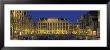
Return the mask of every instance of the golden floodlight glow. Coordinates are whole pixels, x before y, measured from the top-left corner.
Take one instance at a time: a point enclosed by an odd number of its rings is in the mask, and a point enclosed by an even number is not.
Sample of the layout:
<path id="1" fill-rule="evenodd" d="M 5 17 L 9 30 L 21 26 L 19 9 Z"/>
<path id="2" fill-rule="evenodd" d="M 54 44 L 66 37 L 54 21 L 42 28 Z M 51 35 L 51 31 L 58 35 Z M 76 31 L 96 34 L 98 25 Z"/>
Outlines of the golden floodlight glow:
<path id="1" fill-rule="evenodd" d="M 90 25 L 89 22 L 90 24 L 89 20 L 86 21 L 88 21 L 87 23 L 84 19 L 84 22 L 83 21 L 84 17 L 86 19 L 85 17 L 81 16 L 81 19 L 78 19 L 77 22 L 72 24 L 73 23 L 70 23 L 68 19 L 62 18 L 45 18 L 47 19 L 44 18 L 37 21 L 33 21 L 30 17 L 32 16 L 27 16 L 27 12 L 25 11 L 15 11 L 17 10 L 11 12 L 13 13 L 9 14 L 12 16 L 11 19 L 11 27 L 10 25 L 11 29 L 12 36 L 15 35 L 27 35 L 25 36 L 29 35 L 30 37 L 30 35 L 41 34 L 71 34 L 82 35 L 91 36 L 95 36 L 97 33 L 96 29 L 98 29 L 93 27 L 96 27 L 91 23 Z M 98 23 L 100 20 L 100 18 L 98 18 Z M 90 17 L 91 18 L 90 21 L 93 19 Z M 86 24 L 82 24 L 84 23 L 85 23 Z M 85 25 L 87 25 L 88 23 L 88 26 Z M 95 31 L 92 30 L 94 29 Z M 16 34 L 13 34 L 14 33 Z"/>
<path id="2" fill-rule="evenodd" d="M 18 31 L 13 31 L 16 33 Z"/>
<path id="3" fill-rule="evenodd" d="M 51 22 L 58 22 L 58 19 L 54 19 L 50 18 L 46 21 Z"/>
<path id="4" fill-rule="evenodd" d="M 22 35 L 21 31 L 20 34 L 21 35 Z"/>
<path id="5" fill-rule="evenodd" d="M 32 35 L 32 32 L 31 33 Z"/>
<path id="6" fill-rule="evenodd" d="M 93 31 L 93 35 L 96 35 L 96 31 Z"/>

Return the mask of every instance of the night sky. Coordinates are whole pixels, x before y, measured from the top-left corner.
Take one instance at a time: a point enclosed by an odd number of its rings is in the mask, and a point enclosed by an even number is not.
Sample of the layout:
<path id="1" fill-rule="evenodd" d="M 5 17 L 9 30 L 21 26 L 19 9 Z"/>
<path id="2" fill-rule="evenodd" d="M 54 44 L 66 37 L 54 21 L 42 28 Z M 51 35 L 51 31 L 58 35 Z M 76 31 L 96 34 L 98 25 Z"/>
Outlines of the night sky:
<path id="1" fill-rule="evenodd" d="M 78 18 L 79 20 L 80 16 L 85 14 L 89 11 L 85 10 L 87 11 L 84 10 L 84 11 L 77 10 L 79 11 L 75 10 L 29 10 L 31 11 L 27 11 L 29 16 L 32 17 L 33 20 L 41 18 L 65 18 L 71 23 L 75 23 L 77 20 Z"/>

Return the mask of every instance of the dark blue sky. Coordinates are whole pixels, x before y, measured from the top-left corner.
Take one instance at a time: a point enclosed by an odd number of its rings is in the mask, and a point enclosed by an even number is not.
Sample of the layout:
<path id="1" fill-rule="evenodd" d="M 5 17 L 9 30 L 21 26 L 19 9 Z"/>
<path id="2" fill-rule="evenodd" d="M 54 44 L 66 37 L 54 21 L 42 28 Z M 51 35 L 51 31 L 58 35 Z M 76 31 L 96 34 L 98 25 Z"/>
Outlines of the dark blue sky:
<path id="1" fill-rule="evenodd" d="M 30 15 L 32 18 L 33 19 L 34 19 L 38 18 L 36 19 L 41 18 L 67 18 L 70 23 L 75 23 L 77 19 L 79 19 L 81 15 L 83 15 L 87 13 L 89 11 L 84 11 L 86 10 L 82 11 L 78 10 L 79 11 L 75 10 L 32 10 L 28 11 L 28 15 L 29 13 Z"/>

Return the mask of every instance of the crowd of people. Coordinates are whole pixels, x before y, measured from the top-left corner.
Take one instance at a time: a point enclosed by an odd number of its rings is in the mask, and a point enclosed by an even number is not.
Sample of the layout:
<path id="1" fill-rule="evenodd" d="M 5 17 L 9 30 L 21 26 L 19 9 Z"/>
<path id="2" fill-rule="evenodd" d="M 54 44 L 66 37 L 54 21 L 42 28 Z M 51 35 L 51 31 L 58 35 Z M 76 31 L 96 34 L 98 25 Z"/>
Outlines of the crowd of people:
<path id="1" fill-rule="evenodd" d="M 28 36 L 19 36 L 15 39 L 22 40 L 92 40 L 94 38 L 92 37 L 80 36 L 73 35 L 69 34 L 71 35 L 66 34 L 65 36 L 65 34 L 61 35 L 55 35 L 51 34 L 53 35 L 40 35 Z"/>

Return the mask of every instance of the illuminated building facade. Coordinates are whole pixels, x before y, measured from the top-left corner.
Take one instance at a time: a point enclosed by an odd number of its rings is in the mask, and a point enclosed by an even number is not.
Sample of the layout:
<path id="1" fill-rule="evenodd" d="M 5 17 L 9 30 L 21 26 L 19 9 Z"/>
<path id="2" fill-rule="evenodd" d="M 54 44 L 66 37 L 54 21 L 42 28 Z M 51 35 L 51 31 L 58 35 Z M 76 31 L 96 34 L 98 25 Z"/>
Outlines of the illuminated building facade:
<path id="1" fill-rule="evenodd" d="M 38 37 L 36 38 L 40 37 L 40 35 L 66 35 L 63 37 L 67 37 L 65 36 L 67 35 L 71 36 L 70 35 L 74 36 L 73 35 L 83 36 L 87 37 L 85 36 L 95 36 L 93 37 L 97 36 L 100 37 L 100 24 L 99 13 L 98 15 L 96 14 L 100 12 L 95 13 L 91 12 L 91 11 L 84 15 L 82 15 L 79 19 L 78 18 L 76 23 L 71 23 L 65 18 L 38 18 L 34 20 L 33 20 L 31 16 L 28 15 L 30 14 L 26 14 L 29 12 L 25 11 L 15 10 L 11 10 L 10 13 L 11 19 L 10 23 L 11 21 L 10 29 L 11 27 L 11 39 L 16 38 L 20 37 L 19 36 L 23 37 L 27 37 L 29 38 L 34 36 L 36 37 L 32 38 L 33 39 L 37 37 L 36 36 Z M 54 36 L 56 37 L 58 36 Z M 38 19 L 40 20 L 37 20 Z"/>
<path id="2" fill-rule="evenodd" d="M 27 36 L 37 34 L 68 34 L 69 30 L 69 21 L 68 23 L 67 19 L 59 18 L 45 18 L 41 19 L 38 21 L 33 21 L 31 17 L 27 15 L 27 12 L 25 11 L 15 10 L 11 10 L 11 14 L 10 12 L 11 18 L 11 22 L 10 20 L 11 24 L 11 27 L 10 25 L 11 31 L 11 38 L 15 38 L 19 36 Z"/>
<path id="3" fill-rule="evenodd" d="M 37 24 L 38 26 L 38 33 L 41 34 L 67 34 L 69 29 L 69 24 L 67 20 L 66 19 L 56 18 L 47 18 L 49 19 L 45 18 L 44 19 L 40 19 Z"/>
<path id="4" fill-rule="evenodd" d="M 98 36 L 100 34 L 96 32 L 98 31 L 96 30 L 100 30 L 98 29 L 100 24 L 99 24 L 98 20 L 99 18 L 99 14 L 98 13 L 100 12 L 96 11 L 98 12 L 94 11 L 91 11 L 86 14 L 80 17 L 80 20 L 79 18 L 75 24 L 73 24 L 77 27 L 76 28 L 72 28 L 75 29 L 77 28 L 77 31 L 79 27 L 80 32 L 78 34 L 82 35 L 91 36 Z"/>
<path id="5" fill-rule="evenodd" d="M 33 26 L 32 27 L 32 22 L 31 18 L 26 15 L 27 13 L 24 11 L 15 10 L 11 10 L 11 14 L 10 12 L 11 18 L 11 22 L 10 20 L 11 24 L 11 28 L 10 26 L 11 30 L 11 38 L 14 38 L 20 35 L 23 35 L 30 34 Z"/>

